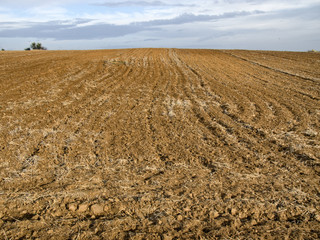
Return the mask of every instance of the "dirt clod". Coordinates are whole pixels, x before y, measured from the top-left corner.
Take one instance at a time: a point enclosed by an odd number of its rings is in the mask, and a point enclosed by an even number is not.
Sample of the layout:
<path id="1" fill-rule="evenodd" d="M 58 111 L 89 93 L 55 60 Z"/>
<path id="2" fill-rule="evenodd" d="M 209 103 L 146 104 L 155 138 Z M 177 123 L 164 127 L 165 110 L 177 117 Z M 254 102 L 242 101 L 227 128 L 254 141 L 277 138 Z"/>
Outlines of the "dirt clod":
<path id="1" fill-rule="evenodd" d="M 183 220 L 183 216 L 182 215 L 178 215 L 177 218 L 178 221 L 182 221 Z"/>
<path id="2" fill-rule="evenodd" d="M 91 210 L 94 215 L 102 215 L 104 213 L 104 209 L 103 205 L 99 204 L 95 204 L 91 206 Z"/>
<path id="3" fill-rule="evenodd" d="M 76 203 L 72 203 L 68 204 L 68 210 L 72 211 L 73 212 L 77 210 L 78 206 Z"/>
<path id="4" fill-rule="evenodd" d="M 78 208 L 78 212 L 82 213 L 87 211 L 89 207 L 89 204 L 85 203 L 81 204 L 80 204 Z"/>

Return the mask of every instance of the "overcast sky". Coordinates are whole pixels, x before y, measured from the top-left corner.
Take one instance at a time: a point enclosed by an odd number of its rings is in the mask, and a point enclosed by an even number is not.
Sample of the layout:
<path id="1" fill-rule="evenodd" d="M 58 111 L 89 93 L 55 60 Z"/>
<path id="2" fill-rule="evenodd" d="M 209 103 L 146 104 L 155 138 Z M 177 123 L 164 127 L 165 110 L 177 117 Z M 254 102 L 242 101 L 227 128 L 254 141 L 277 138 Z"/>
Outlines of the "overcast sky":
<path id="1" fill-rule="evenodd" d="M 49 49 L 96 49 L 119 48 L 160 47 L 189 48 L 285 50 L 302 51 L 313 49 L 320 49 L 320 0 L 196 0 L 175 1 L 171 0 L 43 0 L 0 0 L 0 47 L 9 50 L 21 50 L 29 46 L 32 41 L 39 41 Z"/>

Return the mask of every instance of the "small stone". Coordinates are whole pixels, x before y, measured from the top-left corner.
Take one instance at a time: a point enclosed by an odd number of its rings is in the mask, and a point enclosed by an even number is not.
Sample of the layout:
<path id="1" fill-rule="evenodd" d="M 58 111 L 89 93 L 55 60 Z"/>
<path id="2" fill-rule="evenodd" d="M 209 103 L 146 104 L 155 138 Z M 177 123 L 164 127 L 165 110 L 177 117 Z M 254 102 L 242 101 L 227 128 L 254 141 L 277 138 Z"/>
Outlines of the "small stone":
<path id="1" fill-rule="evenodd" d="M 182 221 L 183 220 L 183 216 L 182 215 L 178 215 L 177 218 L 178 221 Z"/>
<path id="2" fill-rule="evenodd" d="M 247 213 L 243 212 L 241 212 L 240 214 L 239 212 L 239 217 L 240 219 L 244 219 L 247 218 Z"/>
<path id="3" fill-rule="evenodd" d="M 257 226 L 257 222 L 254 218 L 251 222 L 251 225 L 255 226 L 256 224 Z"/>
<path id="4" fill-rule="evenodd" d="M 32 220 L 39 220 L 40 218 L 41 217 L 37 214 L 38 215 L 34 215 L 32 218 Z"/>
<path id="5" fill-rule="evenodd" d="M 53 212 L 52 215 L 54 217 L 60 217 L 64 214 L 63 213 L 61 210 L 57 210 Z"/>
<path id="6" fill-rule="evenodd" d="M 268 219 L 273 220 L 276 218 L 276 214 L 272 212 L 271 212 L 267 214 Z"/>
<path id="7" fill-rule="evenodd" d="M 220 215 L 218 211 L 214 211 L 211 216 L 213 219 L 218 218 Z"/>
<path id="8" fill-rule="evenodd" d="M 241 223 L 240 219 L 236 219 L 234 222 L 234 226 L 237 228 L 241 226 L 242 223 Z"/>
<path id="9" fill-rule="evenodd" d="M 102 205 L 98 204 L 95 204 L 91 206 L 91 211 L 92 211 L 94 215 L 102 215 L 104 212 L 104 207 Z"/>
<path id="10" fill-rule="evenodd" d="M 109 210 L 109 213 L 113 215 L 114 215 L 118 214 L 120 210 L 118 206 L 116 205 L 112 205 Z"/>
<path id="11" fill-rule="evenodd" d="M 68 210 L 73 211 L 73 212 L 77 210 L 77 206 L 78 207 L 76 203 L 71 203 L 69 204 L 68 205 Z"/>
<path id="12" fill-rule="evenodd" d="M 78 210 L 78 212 L 82 212 L 80 213 L 85 212 L 88 210 L 89 205 L 86 203 L 82 203 L 84 204 L 80 204 Z"/>
<path id="13" fill-rule="evenodd" d="M 234 217 L 235 216 L 237 212 L 238 211 L 234 208 L 231 209 L 231 213 Z"/>
<path id="14" fill-rule="evenodd" d="M 192 210 L 188 207 L 187 207 L 183 209 L 185 212 L 190 212 Z"/>
<path id="15" fill-rule="evenodd" d="M 53 234 L 55 232 L 51 229 L 46 232 L 49 234 Z"/>
<path id="16" fill-rule="evenodd" d="M 259 217 L 261 212 L 260 211 L 258 208 L 255 208 L 254 211 L 254 215 L 257 217 Z"/>
<path id="17" fill-rule="evenodd" d="M 304 133 L 304 135 L 309 137 L 313 137 L 317 136 L 317 132 L 311 129 L 307 129 Z"/>
<path id="18" fill-rule="evenodd" d="M 170 235 L 164 235 L 163 238 L 165 240 L 172 240 L 174 238 Z"/>
<path id="19" fill-rule="evenodd" d="M 106 204 L 104 207 L 104 212 L 109 212 L 111 208 L 111 205 L 110 204 Z"/>
<path id="20" fill-rule="evenodd" d="M 282 221 L 286 221 L 287 220 L 287 216 L 285 212 L 281 212 L 279 215 L 279 219 Z"/>
<path id="21" fill-rule="evenodd" d="M 27 212 L 29 211 L 25 210 L 20 213 L 23 215 L 25 215 L 29 213 Z"/>

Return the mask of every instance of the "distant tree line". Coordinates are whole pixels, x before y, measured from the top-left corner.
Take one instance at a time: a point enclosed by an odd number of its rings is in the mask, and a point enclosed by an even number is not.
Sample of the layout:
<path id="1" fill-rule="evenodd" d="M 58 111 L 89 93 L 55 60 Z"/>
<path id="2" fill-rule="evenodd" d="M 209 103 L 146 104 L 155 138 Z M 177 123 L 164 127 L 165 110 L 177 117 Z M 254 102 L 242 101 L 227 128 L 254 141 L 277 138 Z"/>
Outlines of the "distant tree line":
<path id="1" fill-rule="evenodd" d="M 47 48 L 41 45 L 43 44 L 40 43 L 33 42 L 29 45 L 31 46 L 25 49 L 26 50 L 32 50 L 30 49 L 35 50 L 47 50 Z"/>

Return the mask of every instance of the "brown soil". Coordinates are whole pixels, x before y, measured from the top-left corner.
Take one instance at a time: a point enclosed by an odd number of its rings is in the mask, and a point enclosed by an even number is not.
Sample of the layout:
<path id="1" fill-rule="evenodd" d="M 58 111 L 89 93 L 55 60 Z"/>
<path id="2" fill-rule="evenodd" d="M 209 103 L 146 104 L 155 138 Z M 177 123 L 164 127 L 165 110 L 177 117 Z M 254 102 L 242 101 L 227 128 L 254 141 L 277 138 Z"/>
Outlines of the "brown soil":
<path id="1" fill-rule="evenodd" d="M 316 239 L 320 237 L 320 54 L 283 52 L 156 49 L 130 49 L 126 50 L 5 52 L 0 54 L 0 239 L 230 239 Z"/>

